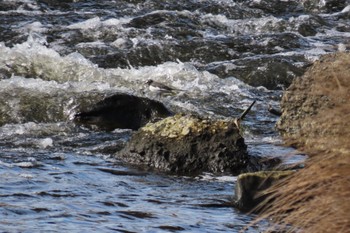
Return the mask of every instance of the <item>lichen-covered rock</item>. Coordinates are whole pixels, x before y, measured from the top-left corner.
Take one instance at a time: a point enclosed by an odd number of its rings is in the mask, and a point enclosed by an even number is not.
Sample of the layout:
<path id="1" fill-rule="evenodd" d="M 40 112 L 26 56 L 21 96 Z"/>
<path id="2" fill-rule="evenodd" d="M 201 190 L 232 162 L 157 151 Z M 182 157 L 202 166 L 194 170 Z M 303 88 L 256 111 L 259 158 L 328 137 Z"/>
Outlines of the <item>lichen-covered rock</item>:
<path id="1" fill-rule="evenodd" d="M 350 130 L 350 124 L 349 120 L 350 112 L 350 105 L 349 101 L 350 95 L 350 53 L 338 53 L 324 56 L 311 67 L 308 70 L 303 76 L 294 80 L 292 84 L 286 91 L 283 96 L 281 103 L 282 115 L 277 125 L 277 127 L 285 139 L 289 140 L 291 144 L 302 146 L 308 145 L 312 146 L 314 150 L 317 149 L 327 148 L 326 144 L 329 145 L 327 150 L 331 148 L 335 149 L 344 147 L 342 140 L 334 140 L 334 136 L 338 137 L 344 134 L 344 139 L 348 140 L 347 136 Z M 322 144 L 319 138 L 323 139 Z"/>
<path id="2" fill-rule="evenodd" d="M 222 120 L 214 121 L 193 116 L 175 115 L 175 116 L 166 118 L 158 122 L 148 124 L 135 133 L 122 151 L 118 152 L 116 156 L 127 162 L 138 165 L 145 165 L 163 171 L 174 172 L 178 174 L 197 174 L 201 172 L 211 172 L 216 173 L 227 172 L 232 174 L 236 174 L 253 170 L 257 170 L 259 165 L 258 158 L 248 156 L 246 149 L 247 147 L 234 121 L 226 121 Z"/>
<path id="3" fill-rule="evenodd" d="M 293 171 L 261 171 L 259 172 L 247 173 L 239 175 L 237 181 L 235 188 L 235 199 L 234 206 L 243 211 L 250 211 L 260 203 L 265 200 L 267 195 L 263 191 L 270 187 L 277 182 L 289 176 L 295 172 Z"/>
<path id="4" fill-rule="evenodd" d="M 109 131 L 117 128 L 126 129 L 131 129 L 136 130 L 151 121 L 155 121 L 171 115 L 171 113 L 162 103 L 146 98 L 120 93 L 104 99 L 96 104 L 88 111 L 81 112 L 75 115 L 74 121 L 79 124 L 82 124 L 89 127 Z"/>

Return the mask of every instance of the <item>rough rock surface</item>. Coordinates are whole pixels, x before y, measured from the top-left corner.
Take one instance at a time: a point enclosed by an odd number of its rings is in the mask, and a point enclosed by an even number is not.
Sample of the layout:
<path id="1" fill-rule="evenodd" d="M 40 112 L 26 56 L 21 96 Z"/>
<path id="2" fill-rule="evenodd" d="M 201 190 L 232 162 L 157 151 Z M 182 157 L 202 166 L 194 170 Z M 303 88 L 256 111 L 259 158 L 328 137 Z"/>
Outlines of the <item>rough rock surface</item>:
<path id="1" fill-rule="evenodd" d="M 171 115 L 170 111 L 160 102 L 140 97 L 124 94 L 116 94 L 106 98 L 98 103 L 90 110 L 76 114 L 74 121 L 79 124 L 82 124 L 89 127 L 96 128 L 109 131 L 118 128 L 136 130 L 151 121 L 155 121 Z"/>
<path id="2" fill-rule="evenodd" d="M 322 12 L 336 12 L 342 10 L 346 5 L 350 3 L 350 1 L 348 0 L 302 0 L 302 4 L 305 9 L 306 10 L 310 12 L 317 12 L 315 13 Z"/>
<path id="3" fill-rule="evenodd" d="M 346 135 L 350 126 L 350 122 L 344 119 L 350 116 L 350 106 L 349 102 L 350 96 L 350 53 L 338 53 L 324 56 L 311 67 L 307 71 L 304 76 L 294 80 L 292 84 L 286 91 L 283 96 L 281 103 L 282 115 L 277 125 L 277 127 L 284 137 L 297 145 L 302 146 L 308 144 L 313 145 L 314 150 L 316 144 L 320 148 L 326 144 L 329 144 L 329 148 L 336 148 L 333 136 Z M 325 140 L 320 144 L 321 136 Z"/>
<path id="4" fill-rule="evenodd" d="M 234 61 L 227 63 L 223 63 L 216 65 L 209 65 L 206 69 L 220 77 L 234 76 L 248 84 L 256 87 L 263 86 L 271 90 L 276 89 L 281 89 L 281 86 L 285 87 L 289 86 L 294 78 L 302 75 L 305 71 L 307 67 L 308 63 L 305 59 L 301 58 L 298 56 L 286 58 L 284 57 L 276 57 L 270 58 L 265 57 L 254 59 L 247 59 Z M 283 39 L 287 41 L 291 44 L 293 39 L 288 36 L 292 34 L 287 34 Z M 304 60 L 303 62 L 305 65 L 301 67 L 293 64 L 300 60 Z M 273 49 L 271 47 L 271 52 Z"/>
<path id="5" fill-rule="evenodd" d="M 280 181 L 294 173 L 294 171 L 261 171 L 259 172 L 247 173 L 239 175 L 237 181 L 235 189 L 235 201 L 234 206 L 243 211 L 249 211 L 251 210 L 266 199 L 266 195 L 263 191 L 267 189 L 277 182 Z"/>
<path id="6" fill-rule="evenodd" d="M 270 192 L 274 193 L 263 203 L 267 205 L 262 207 L 264 211 L 259 218 L 264 219 L 273 219 L 275 225 L 270 229 L 278 229 L 278 232 L 316 232 L 320 233 L 349 232 L 350 226 L 349 216 L 350 208 L 350 140 L 350 53 L 338 53 L 324 56 L 309 69 L 304 76 L 294 81 L 283 97 L 282 104 L 283 114 L 278 126 L 282 130 L 284 137 L 294 142 L 298 149 L 310 157 L 305 161 L 304 167 L 282 182 L 271 187 Z"/>
<path id="7" fill-rule="evenodd" d="M 163 171 L 173 172 L 179 174 L 197 174 L 201 172 L 211 172 L 216 173 L 227 172 L 233 174 L 238 174 L 242 172 L 253 171 L 257 170 L 259 166 L 258 158 L 254 157 L 250 157 L 247 153 L 243 137 L 240 134 L 239 130 L 233 121 L 215 121 L 207 119 L 203 119 L 193 116 L 174 115 L 176 116 L 166 118 L 158 122 L 148 124 L 135 133 L 124 149 L 116 154 L 116 156 L 127 162 L 138 165 L 145 165 Z"/>
<path id="8" fill-rule="evenodd" d="M 298 1 L 292 0 L 258 0 L 260 1 L 252 0 L 238 0 L 239 2 L 243 2 L 249 6 L 253 8 L 261 9 L 265 12 L 267 12 L 273 14 L 281 14 L 285 12 L 288 12 L 295 11 L 298 6 Z"/>

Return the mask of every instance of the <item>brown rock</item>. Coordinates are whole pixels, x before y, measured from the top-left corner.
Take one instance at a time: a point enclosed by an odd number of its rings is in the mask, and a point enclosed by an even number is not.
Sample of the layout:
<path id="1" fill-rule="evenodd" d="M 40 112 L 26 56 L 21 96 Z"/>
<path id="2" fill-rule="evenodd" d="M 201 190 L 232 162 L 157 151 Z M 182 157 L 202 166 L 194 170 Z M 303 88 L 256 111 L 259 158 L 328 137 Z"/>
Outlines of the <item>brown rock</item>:
<path id="1" fill-rule="evenodd" d="M 305 75 L 295 80 L 291 86 L 285 92 L 281 102 L 282 115 L 277 125 L 277 127 L 285 138 L 291 143 L 299 146 L 314 145 L 313 149 L 322 149 L 327 143 L 329 148 L 341 148 L 343 143 L 342 140 L 334 141 L 334 136 L 349 135 L 350 127 L 350 121 L 344 119 L 350 119 L 350 57 L 350 53 L 339 53 L 327 55 L 323 57 L 312 66 L 308 70 Z M 322 143 L 319 139 L 322 138 Z"/>

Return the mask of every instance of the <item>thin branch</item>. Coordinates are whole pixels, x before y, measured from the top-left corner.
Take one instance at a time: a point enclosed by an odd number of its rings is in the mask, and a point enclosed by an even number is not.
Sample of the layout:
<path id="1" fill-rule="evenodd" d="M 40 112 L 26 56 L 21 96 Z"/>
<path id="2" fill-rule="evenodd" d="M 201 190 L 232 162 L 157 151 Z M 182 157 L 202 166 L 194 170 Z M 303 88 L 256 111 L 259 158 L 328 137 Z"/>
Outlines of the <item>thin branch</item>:
<path id="1" fill-rule="evenodd" d="M 239 121 L 243 120 L 245 116 L 246 116 L 253 106 L 255 104 L 256 100 L 254 100 L 250 106 L 243 112 L 239 118 L 236 119 Z"/>

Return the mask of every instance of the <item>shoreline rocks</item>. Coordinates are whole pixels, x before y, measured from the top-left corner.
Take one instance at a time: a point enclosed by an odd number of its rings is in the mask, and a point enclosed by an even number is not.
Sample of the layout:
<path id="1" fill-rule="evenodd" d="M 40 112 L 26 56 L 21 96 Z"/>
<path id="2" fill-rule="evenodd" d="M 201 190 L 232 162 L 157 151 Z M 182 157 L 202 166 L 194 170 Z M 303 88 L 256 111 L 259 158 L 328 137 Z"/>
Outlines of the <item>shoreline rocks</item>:
<path id="1" fill-rule="evenodd" d="M 349 95 L 349 77 L 348 73 L 350 70 L 350 53 L 337 53 L 324 56 L 311 67 L 302 77 L 295 79 L 293 83 L 285 92 L 282 98 L 281 103 L 282 115 L 277 124 L 277 128 L 288 143 L 298 147 L 309 145 L 315 149 L 316 147 L 322 150 L 325 144 L 333 144 L 328 148 L 337 149 L 333 138 L 343 134 L 348 127 L 350 121 L 342 119 L 350 112 L 344 106 L 348 103 Z M 321 144 L 319 140 L 321 137 L 325 139 Z M 343 147 L 340 143 L 338 147 Z"/>
<path id="2" fill-rule="evenodd" d="M 310 157 L 305 161 L 304 168 L 299 170 L 290 178 L 277 185 L 273 185 L 269 190 L 273 195 L 259 206 L 264 209 L 258 219 L 272 219 L 274 222 L 272 228 L 276 227 L 278 231 L 299 232 L 345 232 L 350 226 L 348 214 L 350 209 L 349 199 L 350 195 L 350 146 L 349 142 L 350 134 L 350 81 L 350 52 L 327 54 L 309 68 L 305 75 L 293 81 L 293 83 L 284 94 L 281 102 L 282 116 L 277 126 L 281 131 L 286 142 L 295 146 Z"/>

